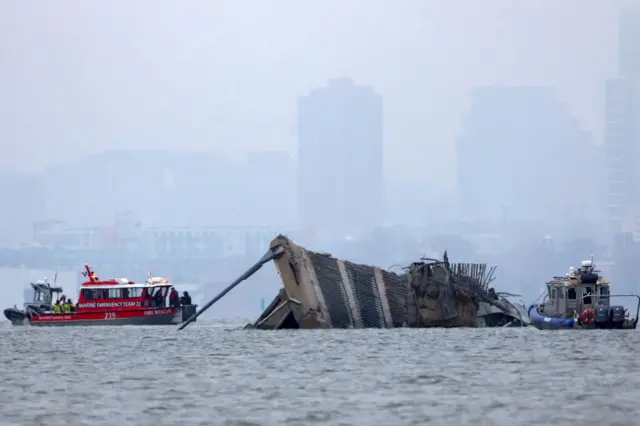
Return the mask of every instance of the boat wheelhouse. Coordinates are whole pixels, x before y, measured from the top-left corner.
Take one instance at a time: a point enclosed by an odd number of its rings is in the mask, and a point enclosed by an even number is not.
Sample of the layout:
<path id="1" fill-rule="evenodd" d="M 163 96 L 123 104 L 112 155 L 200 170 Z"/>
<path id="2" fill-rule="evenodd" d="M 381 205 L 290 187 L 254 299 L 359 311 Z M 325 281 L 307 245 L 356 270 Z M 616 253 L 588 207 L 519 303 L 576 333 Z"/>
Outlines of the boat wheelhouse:
<path id="1" fill-rule="evenodd" d="M 546 293 L 541 304 L 533 304 L 528 311 L 533 325 L 540 329 L 592 328 L 609 329 L 636 329 L 640 308 L 640 296 L 632 294 L 612 294 L 610 281 L 602 277 L 592 259 L 583 261 L 577 271 L 572 266 L 564 276 L 554 276 L 546 285 Z M 611 297 L 620 298 L 631 298 L 636 302 L 635 318 L 631 318 L 629 312 L 623 305 L 611 305 Z"/>

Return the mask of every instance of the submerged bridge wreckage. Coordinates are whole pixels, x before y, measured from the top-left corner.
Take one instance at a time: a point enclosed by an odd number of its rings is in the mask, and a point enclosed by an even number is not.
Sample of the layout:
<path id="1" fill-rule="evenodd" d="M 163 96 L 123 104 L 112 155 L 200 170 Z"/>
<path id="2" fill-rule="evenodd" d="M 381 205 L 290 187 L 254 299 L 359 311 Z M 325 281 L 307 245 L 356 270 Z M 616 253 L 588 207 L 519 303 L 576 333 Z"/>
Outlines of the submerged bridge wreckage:
<path id="1" fill-rule="evenodd" d="M 241 282 L 247 279 L 269 261 L 274 261 L 284 286 L 256 321 L 246 328 L 270 329 L 353 328 L 436 327 L 527 326 L 529 321 L 520 309 L 489 287 L 496 267 L 489 268 L 484 264 L 449 263 L 446 252 L 442 261 L 426 259 L 413 263 L 398 274 L 372 266 L 358 264 L 334 258 L 329 254 L 314 252 L 295 244 L 286 237 L 281 235 L 273 240 L 266 254 L 240 277 L 179 327 L 184 328 Z"/>

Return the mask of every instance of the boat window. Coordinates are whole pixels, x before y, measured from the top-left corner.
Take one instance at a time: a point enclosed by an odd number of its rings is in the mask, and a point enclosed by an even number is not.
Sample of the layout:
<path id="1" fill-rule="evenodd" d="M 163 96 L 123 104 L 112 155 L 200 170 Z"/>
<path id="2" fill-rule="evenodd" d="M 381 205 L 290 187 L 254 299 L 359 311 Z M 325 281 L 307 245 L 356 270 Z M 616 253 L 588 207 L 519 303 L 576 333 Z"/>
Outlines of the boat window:
<path id="1" fill-rule="evenodd" d="M 141 298 L 143 289 L 138 287 L 139 288 L 123 288 L 123 298 Z"/>
<path id="2" fill-rule="evenodd" d="M 584 287 L 583 292 L 583 303 L 586 304 L 592 304 L 592 298 L 590 297 L 592 294 L 592 289 L 589 285 L 589 287 Z"/>
<path id="3" fill-rule="evenodd" d="M 556 288 L 552 288 L 551 291 L 550 299 L 555 300 L 556 296 Z"/>
<path id="4" fill-rule="evenodd" d="M 576 292 L 575 288 L 568 288 L 567 291 L 567 299 L 576 299 Z"/>
<path id="5" fill-rule="evenodd" d="M 600 287 L 600 295 L 603 296 L 608 296 L 609 294 L 609 287 Z"/>
<path id="6" fill-rule="evenodd" d="M 563 288 L 559 288 L 558 291 L 558 298 L 560 299 L 564 299 L 565 297 L 565 289 Z"/>
<path id="7" fill-rule="evenodd" d="M 82 291 L 82 295 L 84 300 L 98 300 L 102 299 L 102 290 L 100 289 L 83 289 Z"/>
<path id="8" fill-rule="evenodd" d="M 105 299 L 118 299 L 122 298 L 121 293 L 121 289 L 119 288 L 112 288 L 105 290 Z"/>

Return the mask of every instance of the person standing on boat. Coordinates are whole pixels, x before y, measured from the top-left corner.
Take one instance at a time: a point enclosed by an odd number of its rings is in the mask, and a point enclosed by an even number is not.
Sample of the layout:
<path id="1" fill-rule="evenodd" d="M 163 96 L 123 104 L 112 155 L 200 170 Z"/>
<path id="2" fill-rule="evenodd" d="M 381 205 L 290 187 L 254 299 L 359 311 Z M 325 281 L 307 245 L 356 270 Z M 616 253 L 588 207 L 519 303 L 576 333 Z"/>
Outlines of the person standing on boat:
<path id="1" fill-rule="evenodd" d="M 155 307 L 160 308 L 164 307 L 165 301 L 164 297 L 162 293 L 162 288 L 157 288 L 155 295 L 154 294 L 153 299 L 155 303 Z"/>
<path id="2" fill-rule="evenodd" d="M 180 299 L 180 303 L 182 306 L 191 305 L 192 303 L 191 298 L 188 292 L 187 291 L 183 291 L 183 295 Z"/>
<path id="3" fill-rule="evenodd" d="M 54 313 L 61 313 L 62 311 L 60 304 L 60 300 L 56 300 L 56 301 L 53 307 Z"/>
<path id="4" fill-rule="evenodd" d="M 60 299 L 60 313 L 66 313 L 70 312 L 68 310 L 67 299 L 65 295 L 62 295 Z"/>
<path id="5" fill-rule="evenodd" d="M 68 300 L 63 303 L 62 308 L 63 313 L 70 313 L 71 311 L 71 306 Z"/>
<path id="6" fill-rule="evenodd" d="M 178 293 L 175 288 L 172 288 L 169 297 L 169 301 L 170 307 L 172 307 L 177 308 L 179 305 L 179 297 Z"/>

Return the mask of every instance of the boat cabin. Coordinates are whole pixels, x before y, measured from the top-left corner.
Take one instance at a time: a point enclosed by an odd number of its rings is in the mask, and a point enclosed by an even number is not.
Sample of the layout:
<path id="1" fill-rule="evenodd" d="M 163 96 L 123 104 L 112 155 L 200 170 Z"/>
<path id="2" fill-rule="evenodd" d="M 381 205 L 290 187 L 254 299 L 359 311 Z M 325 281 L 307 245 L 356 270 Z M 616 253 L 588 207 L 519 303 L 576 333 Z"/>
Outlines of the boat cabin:
<path id="1" fill-rule="evenodd" d="M 167 307 L 167 297 L 173 285 L 165 278 L 149 276 L 145 283 L 136 283 L 125 278 L 116 278 L 102 281 L 91 269 L 89 265 L 85 265 L 84 275 L 88 277 L 89 281 L 82 283 L 76 307 L 77 312 L 96 312 L 106 310 L 113 311 L 142 309 L 155 307 L 160 308 Z"/>
<path id="2" fill-rule="evenodd" d="M 58 300 L 63 291 L 62 287 L 53 286 L 45 279 L 30 283 L 32 290 L 32 300 L 29 300 L 26 296 L 24 306 L 25 310 L 32 310 L 38 313 L 52 311 L 54 298 Z"/>
<path id="3" fill-rule="evenodd" d="M 589 308 L 594 309 L 599 306 L 610 307 L 610 282 L 599 275 L 592 260 L 581 261 L 581 267 L 576 271 L 572 266 L 564 277 L 555 277 L 547 283 L 547 292 L 541 310 L 544 314 L 549 316 L 572 317 Z"/>

